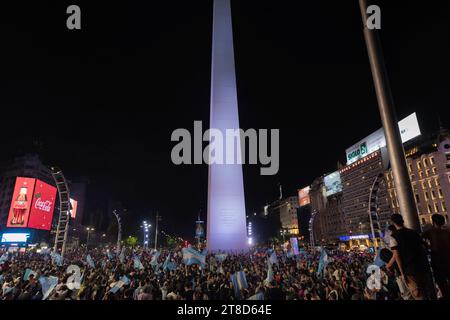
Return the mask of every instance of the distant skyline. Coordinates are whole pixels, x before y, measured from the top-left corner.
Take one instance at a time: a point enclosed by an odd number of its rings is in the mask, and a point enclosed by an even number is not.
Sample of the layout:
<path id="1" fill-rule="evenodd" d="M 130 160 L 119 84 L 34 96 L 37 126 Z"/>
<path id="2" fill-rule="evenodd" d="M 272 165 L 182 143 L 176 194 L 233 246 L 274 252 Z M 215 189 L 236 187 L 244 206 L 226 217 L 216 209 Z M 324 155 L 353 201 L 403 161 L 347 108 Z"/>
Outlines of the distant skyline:
<path id="1" fill-rule="evenodd" d="M 19 152 L 32 151 L 33 142 L 40 141 L 40 154 L 46 164 L 60 166 L 68 177 L 86 176 L 90 178 L 93 201 L 106 204 L 109 199 L 122 202 L 131 212 L 130 223 L 138 227 L 143 217 L 151 216 L 158 210 L 163 218 L 162 225 L 168 233 L 193 237 L 198 210 L 206 217 L 208 165 L 174 166 L 169 155 L 174 143 L 170 141 L 171 132 L 178 127 L 191 130 L 194 119 L 209 124 L 211 59 L 212 1 L 143 2 L 137 1 L 105 6 L 93 3 L 80 4 L 82 12 L 82 31 L 67 31 L 65 24 L 67 2 L 45 1 L 28 5 L 10 4 L 0 14 L 0 36 L 3 42 L 0 57 L 0 104 L 1 112 L 0 139 L 0 161 L 9 159 Z M 345 149 L 381 127 L 357 1 L 317 2 L 234 0 L 232 4 L 239 116 L 242 128 L 280 128 L 280 170 L 276 176 L 259 176 L 260 166 L 244 165 L 244 182 L 247 214 L 259 211 L 265 203 L 278 199 L 280 182 L 285 196 L 295 195 L 297 189 L 308 185 L 318 176 L 335 170 L 338 161 L 345 162 Z M 399 120 L 416 111 L 419 116 L 419 123 L 436 127 L 438 116 L 445 127 L 450 128 L 449 29 L 448 2 L 437 11 L 435 4 L 423 2 L 419 7 L 406 1 L 375 1 L 382 9 L 382 43 Z"/>

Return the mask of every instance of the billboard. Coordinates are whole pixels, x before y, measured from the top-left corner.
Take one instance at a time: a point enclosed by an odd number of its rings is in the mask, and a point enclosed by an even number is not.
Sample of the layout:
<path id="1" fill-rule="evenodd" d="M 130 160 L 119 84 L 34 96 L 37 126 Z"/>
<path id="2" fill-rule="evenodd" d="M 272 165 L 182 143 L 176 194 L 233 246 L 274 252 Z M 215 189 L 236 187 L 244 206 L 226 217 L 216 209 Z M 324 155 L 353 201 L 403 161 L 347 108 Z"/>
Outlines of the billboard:
<path id="1" fill-rule="evenodd" d="M 23 228 L 27 227 L 31 206 L 32 198 L 34 190 L 36 180 L 32 178 L 17 177 L 14 189 L 9 213 L 7 221 L 7 227 Z"/>
<path id="2" fill-rule="evenodd" d="M 27 242 L 27 241 L 30 236 L 30 234 L 28 233 L 3 233 L 0 242 L 3 243 L 13 243 L 11 242 L 19 243 L 23 243 Z"/>
<path id="3" fill-rule="evenodd" d="M 346 148 L 346 153 L 347 165 L 348 165 L 364 157 L 365 156 L 386 146 L 386 142 L 383 130 L 381 127 L 380 129 L 365 138 L 347 149 Z M 407 117 L 398 122 L 402 142 L 404 143 L 420 135 L 421 133 L 416 114 L 415 112 Z"/>
<path id="4" fill-rule="evenodd" d="M 310 204 L 310 199 L 309 194 L 310 188 L 309 186 L 298 190 L 299 207 L 300 206 L 302 206 Z"/>
<path id="5" fill-rule="evenodd" d="M 342 191 L 342 184 L 340 175 L 339 171 L 336 171 L 324 177 L 325 196 L 329 196 Z"/>
<path id="6" fill-rule="evenodd" d="M 78 201 L 75 200 L 71 198 L 70 201 L 71 207 L 70 214 L 72 219 L 75 219 L 76 218 L 77 208 Z"/>
<path id="7" fill-rule="evenodd" d="M 39 180 L 36 180 L 34 192 L 32 199 L 30 215 L 28 225 L 29 228 L 32 228 L 44 230 L 50 230 L 51 228 L 54 209 L 56 197 L 57 189 L 50 185 Z"/>

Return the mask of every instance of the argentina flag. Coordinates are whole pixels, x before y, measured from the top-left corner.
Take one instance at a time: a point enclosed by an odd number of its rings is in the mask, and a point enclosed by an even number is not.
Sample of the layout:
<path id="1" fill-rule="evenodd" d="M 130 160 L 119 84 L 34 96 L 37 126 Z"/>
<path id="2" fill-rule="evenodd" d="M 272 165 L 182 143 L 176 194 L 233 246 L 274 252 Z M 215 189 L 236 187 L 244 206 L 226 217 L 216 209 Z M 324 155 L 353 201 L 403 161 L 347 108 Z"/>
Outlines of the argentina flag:
<path id="1" fill-rule="evenodd" d="M 227 254 L 217 254 L 216 253 L 215 258 L 218 262 L 222 262 L 227 258 Z"/>
<path id="2" fill-rule="evenodd" d="M 121 263 L 124 263 L 125 261 L 125 247 L 123 247 L 119 256 L 119 259 Z"/>
<path id="3" fill-rule="evenodd" d="M 153 254 L 152 258 L 150 262 L 150 264 L 154 269 L 158 264 L 158 259 L 160 255 L 160 252 L 156 251 Z"/>
<path id="4" fill-rule="evenodd" d="M 39 281 L 41 285 L 43 297 L 42 300 L 48 299 L 47 298 L 56 286 L 57 285 L 59 280 L 58 277 L 50 276 L 48 277 L 41 277 L 40 276 Z"/>
<path id="5" fill-rule="evenodd" d="M 182 250 L 183 254 L 183 262 L 187 265 L 191 265 L 196 264 L 201 266 L 204 267 L 206 263 L 206 252 L 200 252 L 196 250 L 191 247 L 187 248 L 183 248 Z"/>
<path id="6" fill-rule="evenodd" d="M 136 255 L 133 260 L 134 260 L 134 268 L 136 269 L 143 270 L 144 268 L 144 267 L 140 260 Z"/>
<path id="7" fill-rule="evenodd" d="M 174 262 L 170 261 L 171 254 L 169 252 L 169 254 L 166 259 L 163 265 L 163 271 L 166 270 L 173 271 L 171 270 L 176 270 L 176 266 Z"/>
<path id="8" fill-rule="evenodd" d="M 52 263 L 57 265 L 58 266 L 62 266 L 63 264 L 63 259 L 61 255 L 57 253 L 53 252 L 49 255 L 51 255 Z"/>
<path id="9" fill-rule="evenodd" d="M 240 297 L 241 295 L 241 290 L 249 288 L 248 287 L 248 286 L 245 273 L 244 271 L 239 271 L 230 276 L 230 281 L 232 282 L 234 289 L 235 293 L 235 297 Z"/>
<path id="10" fill-rule="evenodd" d="M 35 278 L 37 275 L 37 273 L 31 269 L 27 268 L 25 271 L 23 278 L 23 280 L 27 281 L 32 274 Z"/>
<path id="11" fill-rule="evenodd" d="M 270 256 L 269 261 L 272 264 L 278 264 L 278 261 L 277 256 L 275 252 L 272 252 Z"/>
<path id="12" fill-rule="evenodd" d="M 323 273 L 326 268 L 328 264 L 328 256 L 326 250 L 323 248 L 322 248 L 320 257 L 319 262 L 318 270 L 317 275 L 321 277 L 323 276 Z"/>
<path id="13" fill-rule="evenodd" d="M 87 264 L 90 266 L 88 267 L 95 268 L 95 264 L 91 256 L 88 254 L 86 258 L 87 262 Z"/>
<path id="14" fill-rule="evenodd" d="M 5 252 L 0 258 L 0 264 L 4 264 L 7 260 L 8 262 L 8 253 Z"/>
<path id="15" fill-rule="evenodd" d="M 267 278 L 263 281 L 267 284 L 268 284 L 272 281 L 274 277 L 273 278 L 273 273 L 272 264 L 269 262 L 267 263 L 268 265 Z"/>

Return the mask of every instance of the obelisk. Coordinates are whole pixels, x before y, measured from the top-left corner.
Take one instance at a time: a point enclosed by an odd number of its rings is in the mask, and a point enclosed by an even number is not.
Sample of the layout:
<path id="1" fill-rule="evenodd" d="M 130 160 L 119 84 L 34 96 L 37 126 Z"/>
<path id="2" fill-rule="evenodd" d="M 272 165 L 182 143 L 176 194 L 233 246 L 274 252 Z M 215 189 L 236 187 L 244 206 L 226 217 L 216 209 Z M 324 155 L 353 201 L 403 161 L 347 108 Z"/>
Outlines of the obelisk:
<path id="1" fill-rule="evenodd" d="M 234 164 L 209 164 L 207 228 L 207 246 L 210 251 L 224 250 L 229 251 L 239 251 L 247 249 L 246 217 L 242 165 L 239 162 Z M 239 129 L 239 123 L 234 54 L 232 24 L 230 0 L 214 0 L 213 21 L 211 94 L 210 121 L 210 127 L 220 130 L 225 138 L 226 129 Z M 237 150 L 240 150 L 240 141 L 236 138 Z M 241 154 L 236 152 L 240 159 Z"/>

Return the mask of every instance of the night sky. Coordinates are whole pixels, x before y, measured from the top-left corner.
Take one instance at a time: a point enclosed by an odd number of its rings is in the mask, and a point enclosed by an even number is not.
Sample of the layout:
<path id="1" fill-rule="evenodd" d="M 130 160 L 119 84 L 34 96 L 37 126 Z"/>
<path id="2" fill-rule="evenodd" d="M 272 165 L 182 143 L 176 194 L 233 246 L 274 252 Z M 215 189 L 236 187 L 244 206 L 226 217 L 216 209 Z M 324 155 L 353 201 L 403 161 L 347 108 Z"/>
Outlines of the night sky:
<path id="1" fill-rule="evenodd" d="M 207 165 L 176 166 L 171 163 L 170 154 L 174 143 L 169 140 L 175 128 L 193 129 L 193 120 L 203 120 L 205 128 L 209 123 L 212 11 L 213 0 L 172 1 L 121 1 L 112 3 L 97 1 L 39 1 L 7 6 L 2 3 L 0 10 L 0 160 L 8 159 L 19 153 L 31 150 L 34 140 L 41 143 L 41 154 L 47 164 L 60 166 L 68 177 L 89 176 L 91 183 L 89 197 L 102 201 L 110 199 L 122 201 L 130 211 L 130 223 L 137 226 L 143 217 L 151 217 L 157 209 L 162 214 L 164 230 L 183 236 L 193 236 L 195 219 L 201 207 L 206 218 L 207 180 Z M 241 128 L 280 128 L 280 170 L 277 176 L 259 176 L 259 166 L 244 166 L 244 181 L 248 214 L 278 197 L 278 183 L 282 183 L 284 195 L 295 195 L 297 189 L 310 184 L 315 177 L 336 170 L 337 160 L 344 162 L 346 148 L 381 127 L 364 39 L 357 0 L 338 1 L 234 0 L 232 4 L 239 108 Z M 449 129 L 450 89 L 450 7 L 448 1 L 421 1 L 420 5 L 398 0 L 374 2 L 382 8 L 382 42 L 398 115 L 401 119 L 414 111 L 440 117 L 445 126 Z M 66 6 L 77 3 L 82 9 L 82 31 L 71 31 L 66 28 Z"/>

